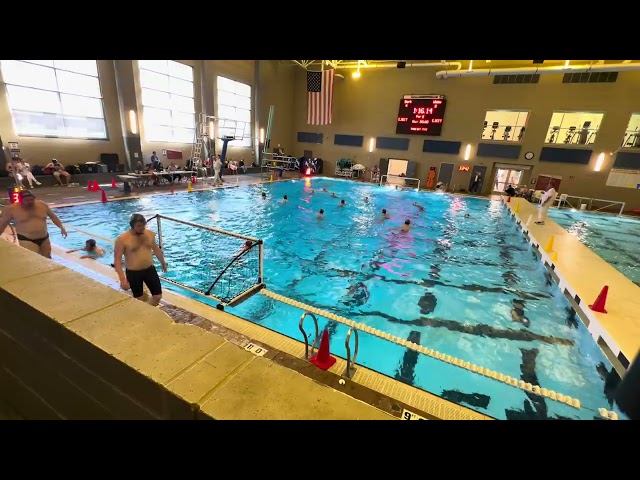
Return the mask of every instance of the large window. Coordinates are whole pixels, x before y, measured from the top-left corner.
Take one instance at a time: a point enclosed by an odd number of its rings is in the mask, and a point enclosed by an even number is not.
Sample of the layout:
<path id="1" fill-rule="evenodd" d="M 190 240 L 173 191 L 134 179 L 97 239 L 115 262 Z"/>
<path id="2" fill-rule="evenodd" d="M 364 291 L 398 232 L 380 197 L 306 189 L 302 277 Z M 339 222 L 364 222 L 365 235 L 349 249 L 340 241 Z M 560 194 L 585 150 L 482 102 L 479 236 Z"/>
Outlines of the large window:
<path id="1" fill-rule="evenodd" d="M 488 110 L 485 116 L 482 135 L 483 140 L 503 141 L 516 142 L 521 142 L 524 137 L 529 111 L 503 110 Z"/>
<path id="2" fill-rule="evenodd" d="M 596 136 L 604 115 L 603 113 L 595 112 L 554 112 L 549 127 L 544 143 L 551 144 L 582 145 L 590 145 L 595 142 Z"/>
<path id="3" fill-rule="evenodd" d="M 107 133 L 96 60 L 2 60 L 1 65 L 3 82 L 5 83 L 10 107 L 12 112 L 16 135 L 21 136 L 60 137 L 95 139 L 107 139 Z"/>
<path id="4" fill-rule="evenodd" d="M 235 136 L 238 140 L 230 142 L 228 146 L 239 146 L 252 147 L 251 110 L 251 86 L 219 76 L 217 78 L 217 102 L 218 132 L 219 136 Z"/>
<path id="5" fill-rule="evenodd" d="M 140 85 L 142 92 L 143 120 L 145 139 L 150 142 L 185 143 L 193 143 L 195 135 L 195 108 L 193 67 L 169 60 L 139 60 Z"/>
<path id="6" fill-rule="evenodd" d="M 632 113 L 629 123 L 626 130 L 622 145 L 623 148 L 640 148 L 640 113 Z"/>

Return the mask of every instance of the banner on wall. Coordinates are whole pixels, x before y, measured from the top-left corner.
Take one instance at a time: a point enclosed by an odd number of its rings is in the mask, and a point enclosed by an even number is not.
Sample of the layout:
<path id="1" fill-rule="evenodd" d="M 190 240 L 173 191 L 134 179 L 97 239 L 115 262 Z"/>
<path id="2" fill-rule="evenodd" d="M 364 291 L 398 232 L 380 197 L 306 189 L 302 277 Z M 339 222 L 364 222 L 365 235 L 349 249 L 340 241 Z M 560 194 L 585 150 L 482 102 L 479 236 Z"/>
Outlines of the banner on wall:
<path id="1" fill-rule="evenodd" d="M 612 169 L 608 177 L 606 184 L 608 186 L 624 188 L 640 189 L 640 170 L 634 170 Z"/>

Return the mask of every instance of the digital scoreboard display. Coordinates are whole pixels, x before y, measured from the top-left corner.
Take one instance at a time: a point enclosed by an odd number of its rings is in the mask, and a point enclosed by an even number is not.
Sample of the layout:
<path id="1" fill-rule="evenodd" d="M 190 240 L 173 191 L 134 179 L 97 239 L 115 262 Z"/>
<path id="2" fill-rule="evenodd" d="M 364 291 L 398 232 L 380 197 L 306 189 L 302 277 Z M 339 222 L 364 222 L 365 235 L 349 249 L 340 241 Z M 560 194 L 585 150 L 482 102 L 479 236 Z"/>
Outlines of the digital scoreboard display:
<path id="1" fill-rule="evenodd" d="M 400 104 L 397 120 L 396 134 L 412 134 L 432 136 L 437 136 L 441 135 L 445 112 L 446 105 L 446 101 L 442 95 L 405 95 Z"/>

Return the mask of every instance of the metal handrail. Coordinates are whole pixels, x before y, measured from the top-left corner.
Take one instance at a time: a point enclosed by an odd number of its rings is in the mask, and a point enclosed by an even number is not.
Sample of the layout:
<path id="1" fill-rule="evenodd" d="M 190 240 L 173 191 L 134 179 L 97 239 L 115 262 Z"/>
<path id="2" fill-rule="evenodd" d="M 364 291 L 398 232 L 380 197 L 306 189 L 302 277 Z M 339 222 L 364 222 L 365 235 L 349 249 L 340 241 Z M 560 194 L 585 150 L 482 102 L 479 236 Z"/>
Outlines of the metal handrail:
<path id="1" fill-rule="evenodd" d="M 308 336 L 303 328 L 303 322 L 307 315 L 311 316 L 314 322 L 315 332 L 315 338 L 313 343 L 311 347 L 312 349 L 311 355 L 313 356 L 316 347 L 316 343 L 320 337 L 319 334 L 318 322 L 316 317 L 313 313 L 309 312 L 304 312 L 300 319 L 299 328 L 303 335 L 305 343 L 305 359 L 309 360 L 309 345 Z"/>
<path id="2" fill-rule="evenodd" d="M 351 326 L 346 336 L 345 345 L 347 353 L 347 366 L 343 376 L 346 376 L 347 378 L 351 378 L 353 372 L 355 372 L 355 369 L 352 370 L 352 366 L 355 365 L 359 348 L 358 330 Z M 351 350 L 349 345 L 352 332 L 355 332 L 355 337 L 354 352 L 353 359 L 351 359 Z"/>

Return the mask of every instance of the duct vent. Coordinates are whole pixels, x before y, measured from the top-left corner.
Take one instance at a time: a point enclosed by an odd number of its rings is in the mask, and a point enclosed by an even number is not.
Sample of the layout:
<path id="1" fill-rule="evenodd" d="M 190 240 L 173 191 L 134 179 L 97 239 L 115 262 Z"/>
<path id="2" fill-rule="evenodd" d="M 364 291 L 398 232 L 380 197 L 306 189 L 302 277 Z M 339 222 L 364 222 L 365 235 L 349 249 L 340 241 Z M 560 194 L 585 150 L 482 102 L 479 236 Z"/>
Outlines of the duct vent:
<path id="1" fill-rule="evenodd" d="M 495 75 L 493 83 L 496 84 L 525 84 L 538 83 L 540 75 L 538 74 L 520 74 L 516 75 Z"/>
<path id="2" fill-rule="evenodd" d="M 618 72 L 587 72 L 583 73 L 565 73 L 563 77 L 562 83 L 612 83 L 616 82 L 618 76 Z"/>

